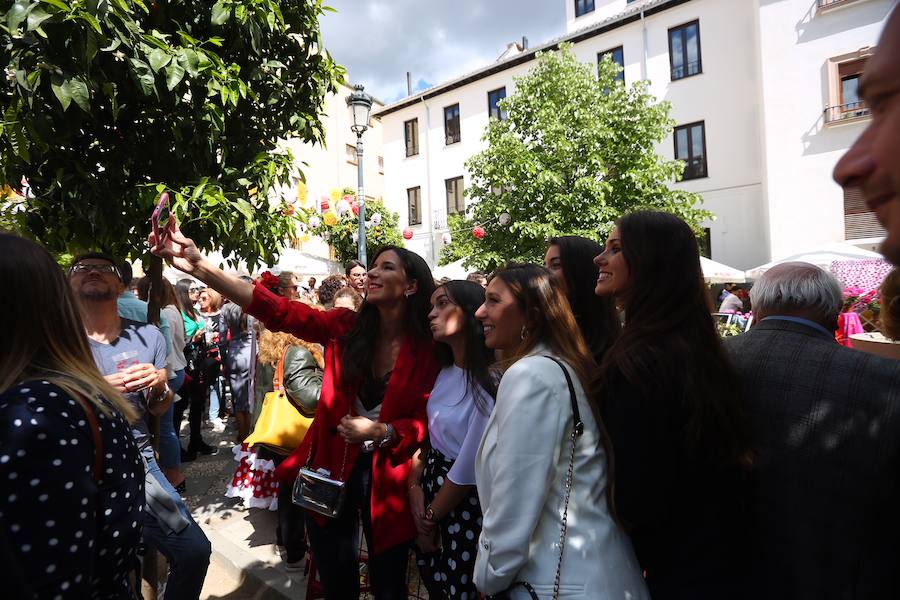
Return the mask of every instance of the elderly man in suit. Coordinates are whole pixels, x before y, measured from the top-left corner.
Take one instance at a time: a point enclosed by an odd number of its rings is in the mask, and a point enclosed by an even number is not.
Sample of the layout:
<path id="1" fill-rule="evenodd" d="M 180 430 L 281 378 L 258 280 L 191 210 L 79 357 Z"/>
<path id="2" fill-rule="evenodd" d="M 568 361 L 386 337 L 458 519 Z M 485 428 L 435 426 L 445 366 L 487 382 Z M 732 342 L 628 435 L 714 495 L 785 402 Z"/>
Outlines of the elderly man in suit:
<path id="1" fill-rule="evenodd" d="M 900 366 L 900 362 L 839 346 L 833 335 L 843 299 L 839 285 L 830 274 L 808 263 L 786 263 L 770 269 L 749 292 L 757 322 L 749 332 L 726 341 L 739 374 L 756 455 L 749 494 L 753 598 L 800 600 L 900 598 Z"/>
<path id="2" fill-rule="evenodd" d="M 880 250 L 894 265 L 900 265 L 900 59 L 900 9 L 895 7 L 885 26 L 875 53 L 867 65 L 861 83 L 860 94 L 872 111 L 872 116 L 869 126 L 842 158 L 834 169 L 834 178 L 843 187 L 860 189 L 869 207 L 888 232 Z"/>

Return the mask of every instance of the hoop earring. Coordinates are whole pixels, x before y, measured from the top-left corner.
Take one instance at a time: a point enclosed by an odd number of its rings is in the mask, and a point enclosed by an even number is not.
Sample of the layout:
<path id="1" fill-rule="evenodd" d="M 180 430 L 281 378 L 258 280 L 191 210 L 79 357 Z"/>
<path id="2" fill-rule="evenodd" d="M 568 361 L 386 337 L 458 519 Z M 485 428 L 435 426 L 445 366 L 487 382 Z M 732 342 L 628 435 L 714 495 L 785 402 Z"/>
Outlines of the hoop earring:
<path id="1" fill-rule="evenodd" d="M 527 336 L 527 330 L 525 326 L 523 324 L 520 335 L 520 339 L 524 341 Z"/>

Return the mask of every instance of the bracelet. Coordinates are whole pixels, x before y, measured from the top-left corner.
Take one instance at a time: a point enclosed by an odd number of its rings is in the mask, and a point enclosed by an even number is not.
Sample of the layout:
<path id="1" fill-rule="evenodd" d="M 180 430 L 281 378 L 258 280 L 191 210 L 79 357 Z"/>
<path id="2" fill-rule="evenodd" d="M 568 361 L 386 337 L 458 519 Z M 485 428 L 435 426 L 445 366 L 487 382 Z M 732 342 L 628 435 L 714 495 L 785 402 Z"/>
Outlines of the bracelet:
<path id="1" fill-rule="evenodd" d="M 411 490 L 418 487 L 419 488 L 421 488 L 421 484 L 418 482 L 413 483 L 408 485 L 408 490 Z"/>
<path id="2" fill-rule="evenodd" d="M 381 441 L 378 443 L 379 448 L 388 446 L 392 442 L 394 435 L 394 429 L 392 425 L 388 423 L 389 424 L 385 424 L 386 429 L 385 434 Z"/>
<path id="3" fill-rule="evenodd" d="M 166 381 L 162 392 L 154 396 L 152 399 L 153 402 L 162 402 L 168 395 L 171 390 Z"/>

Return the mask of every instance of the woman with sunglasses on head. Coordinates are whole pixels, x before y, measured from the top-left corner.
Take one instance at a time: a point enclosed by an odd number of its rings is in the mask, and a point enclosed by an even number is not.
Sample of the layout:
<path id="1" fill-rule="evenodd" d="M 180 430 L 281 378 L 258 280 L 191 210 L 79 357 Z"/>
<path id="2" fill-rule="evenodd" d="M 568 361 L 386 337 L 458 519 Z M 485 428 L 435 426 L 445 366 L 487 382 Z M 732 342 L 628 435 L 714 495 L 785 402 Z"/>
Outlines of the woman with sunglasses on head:
<path id="1" fill-rule="evenodd" d="M 495 383 L 490 369 L 494 360 L 493 351 L 485 346 L 483 327 L 474 314 L 484 301 L 484 287 L 469 281 L 451 281 L 435 289 L 431 299 L 432 310 L 428 315 L 441 369 L 428 400 L 429 444 L 415 455 L 408 485 L 411 506 L 419 534 L 417 542 L 419 572 L 432 600 L 474 598 L 478 595 L 472 579 L 478 538 L 481 528 L 481 511 L 475 486 L 474 458 L 493 405 Z"/>
<path id="2" fill-rule="evenodd" d="M 484 326 L 486 345 L 500 353 L 502 374 L 495 405 L 476 457 L 476 480 L 484 516 L 474 574 L 477 589 L 488 596 L 508 591 L 511 598 L 587 597 L 597 599 L 649 599 L 629 539 L 614 519 L 608 494 L 611 484 L 603 426 L 589 385 L 595 364 L 566 299 L 548 270 L 534 265 L 512 265 L 495 273 L 489 280 L 485 302 L 475 314 Z"/>
<path id="3" fill-rule="evenodd" d="M 359 511 L 370 554 L 369 565 L 370 582 L 376 599 L 405 598 L 409 543 L 417 534 L 409 504 L 406 484 L 411 464 L 411 456 L 426 437 L 426 401 L 438 371 L 426 317 L 434 284 L 426 262 L 419 256 L 400 247 L 384 247 L 375 256 L 367 280 L 367 298 L 359 313 L 340 308 L 324 312 L 276 295 L 260 285 L 253 286 L 223 272 L 202 257 L 194 243 L 175 227 L 164 239 L 151 238 L 152 251 L 215 288 L 257 318 L 270 330 L 289 332 L 299 338 L 325 345 L 324 379 L 317 416 L 301 447 L 279 467 L 282 481 L 291 486 L 298 469 L 309 463 L 310 470 L 326 470 L 330 477 L 347 483 L 343 506 L 334 519 L 307 512 L 307 528 L 312 550 L 327 597 L 342 600 L 359 596 Z"/>
<path id="4" fill-rule="evenodd" d="M 620 320 L 612 298 L 597 296 L 594 292 L 599 271 L 594 259 L 603 249 L 599 242 L 578 236 L 560 236 L 551 239 L 544 258 L 544 265 L 556 279 L 558 285 L 567 298 L 580 330 L 595 360 L 598 364 L 602 361 L 603 355 L 618 335 L 621 329 Z"/>
<path id="5" fill-rule="evenodd" d="M 616 506 L 630 533 L 654 600 L 739 598 L 742 594 L 741 551 L 746 543 L 741 528 L 745 521 L 742 507 L 744 475 L 751 459 L 736 376 L 712 320 L 709 296 L 702 276 L 697 239 L 687 224 L 674 215 L 644 210 L 622 217 L 606 242 L 605 250 L 595 259 L 600 271 L 595 293 L 616 299 L 624 308 L 625 324 L 622 333 L 607 352 L 600 369 L 601 410 L 613 444 L 616 479 Z"/>

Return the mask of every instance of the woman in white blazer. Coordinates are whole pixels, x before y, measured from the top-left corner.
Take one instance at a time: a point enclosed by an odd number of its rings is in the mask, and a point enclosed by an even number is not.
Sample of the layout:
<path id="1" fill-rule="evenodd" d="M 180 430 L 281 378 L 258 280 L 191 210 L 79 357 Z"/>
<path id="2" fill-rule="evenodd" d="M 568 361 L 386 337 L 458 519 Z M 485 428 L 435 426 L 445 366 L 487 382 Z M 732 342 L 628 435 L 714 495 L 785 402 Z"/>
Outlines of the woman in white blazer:
<path id="1" fill-rule="evenodd" d="M 649 599 L 629 538 L 612 518 L 607 501 L 607 457 L 594 403 L 586 396 L 584 384 L 595 364 L 565 298 L 546 269 L 533 265 L 514 265 L 496 273 L 488 285 L 485 303 L 475 314 L 484 325 L 486 345 L 502 353 L 505 370 L 499 386 L 495 408 L 488 422 L 476 459 L 476 483 L 484 514 L 474 573 L 477 589 L 489 596 L 508 590 L 511 598 L 532 598 L 525 581 L 541 599 L 554 597 L 554 585 L 560 558 L 560 537 L 565 512 L 567 527 L 560 572 L 558 597 L 627 600 Z M 563 361 L 573 382 L 584 433 L 576 441 L 573 481 L 567 510 L 565 500 L 574 420 L 568 384 L 561 366 L 547 356 Z"/>

